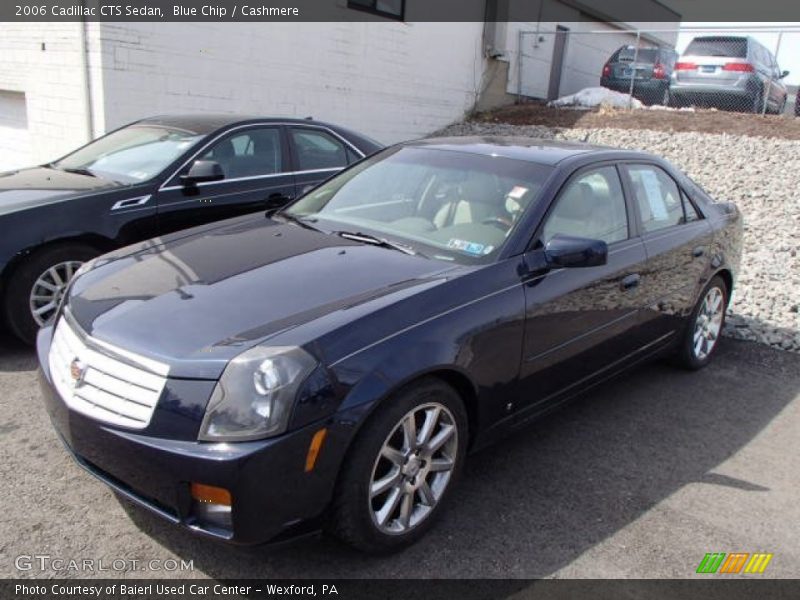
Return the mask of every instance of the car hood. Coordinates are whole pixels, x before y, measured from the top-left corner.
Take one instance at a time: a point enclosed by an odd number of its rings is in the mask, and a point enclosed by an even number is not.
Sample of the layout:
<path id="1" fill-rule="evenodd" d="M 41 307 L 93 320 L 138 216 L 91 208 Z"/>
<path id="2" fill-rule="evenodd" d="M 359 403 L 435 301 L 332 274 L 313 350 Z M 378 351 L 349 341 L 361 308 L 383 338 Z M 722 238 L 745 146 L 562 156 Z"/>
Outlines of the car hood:
<path id="1" fill-rule="evenodd" d="M 133 252 L 122 252 L 99 259 L 92 270 L 74 281 L 68 301 L 68 312 L 81 328 L 95 339 L 168 364 L 172 377 L 217 378 L 229 360 L 246 349 L 286 331 L 340 311 L 344 322 L 370 302 L 385 303 L 392 294 L 406 295 L 416 287 L 426 288 L 441 281 L 452 265 L 380 247 L 365 245 L 289 223 L 282 223 L 259 216 L 163 241 L 156 238 Z"/>
<path id="2" fill-rule="evenodd" d="M 122 185 L 112 181 L 97 177 L 67 172 L 47 167 L 34 167 L 19 170 L 0 173 L 0 215 L 64 200 L 94 192 L 114 189 Z"/>

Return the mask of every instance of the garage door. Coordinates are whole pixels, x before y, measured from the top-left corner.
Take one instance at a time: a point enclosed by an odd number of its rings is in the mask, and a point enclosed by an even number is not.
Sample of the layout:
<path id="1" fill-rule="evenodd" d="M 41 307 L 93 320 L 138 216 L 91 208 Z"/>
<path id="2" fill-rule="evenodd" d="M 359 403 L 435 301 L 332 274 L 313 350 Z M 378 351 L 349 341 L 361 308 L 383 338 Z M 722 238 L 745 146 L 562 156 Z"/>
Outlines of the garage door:
<path id="1" fill-rule="evenodd" d="M 0 90 L 0 172 L 18 167 L 29 166 L 32 161 L 32 155 L 31 140 L 28 128 L 25 93 Z"/>

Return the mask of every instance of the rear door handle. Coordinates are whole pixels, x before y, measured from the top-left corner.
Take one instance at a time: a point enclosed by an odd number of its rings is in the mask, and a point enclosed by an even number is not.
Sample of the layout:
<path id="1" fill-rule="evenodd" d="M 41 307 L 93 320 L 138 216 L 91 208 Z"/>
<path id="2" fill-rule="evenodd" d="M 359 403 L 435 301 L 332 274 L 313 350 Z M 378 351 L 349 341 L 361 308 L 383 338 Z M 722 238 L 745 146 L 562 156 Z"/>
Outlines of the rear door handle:
<path id="1" fill-rule="evenodd" d="M 621 287 L 623 290 L 627 290 L 635 288 L 638 286 L 641 278 L 639 274 L 634 273 L 626 276 L 622 279 L 621 283 Z"/>
<path id="2" fill-rule="evenodd" d="M 699 247 L 695 247 L 692 251 L 692 255 L 694 258 L 698 258 L 703 256 L 705 252 L 705 247 L 701 246 L 697 246 Z"/>

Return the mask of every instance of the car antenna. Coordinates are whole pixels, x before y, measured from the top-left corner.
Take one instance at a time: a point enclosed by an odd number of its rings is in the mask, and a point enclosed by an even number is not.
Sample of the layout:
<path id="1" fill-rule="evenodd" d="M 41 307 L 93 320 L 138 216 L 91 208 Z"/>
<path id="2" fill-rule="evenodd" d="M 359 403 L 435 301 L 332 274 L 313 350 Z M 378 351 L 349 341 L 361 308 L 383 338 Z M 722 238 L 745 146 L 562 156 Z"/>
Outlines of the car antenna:
<path id="1" fill-rule="evenodd" d="M 304 118 L 306 119 L 304 120 L 309 120 L 309 121 L 313 120 L 313 116 L 308 116 Z"/>

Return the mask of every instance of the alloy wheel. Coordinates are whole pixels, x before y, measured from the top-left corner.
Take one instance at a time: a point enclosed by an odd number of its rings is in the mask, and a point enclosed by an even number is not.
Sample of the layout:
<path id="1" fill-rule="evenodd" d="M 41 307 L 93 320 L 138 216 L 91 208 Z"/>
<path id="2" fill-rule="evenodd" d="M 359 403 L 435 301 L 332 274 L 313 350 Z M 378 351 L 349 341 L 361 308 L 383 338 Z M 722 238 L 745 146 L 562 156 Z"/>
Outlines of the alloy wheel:
<path id="1" fill-rule="evenodd" d="M 724 293 L 717 287 L 711 287 L 707 292 L 703 300 L 695 321 L 693 341 L 693 351 L 696 358 L 700 360 L 705 360 L 713 350 L 720 335 L 724 313 Z"/>
<path id="2" fill-rule="evenodd" d="M 79 261 L 66 261 L 51 266 L 38 277 L 32 287 L 29 299 L 29 304 L 32 316 L 37 325 L 41 327 L 48 324 L 54 317 L 67 286 L 75 273 L 83 263 Z"/>
<path id="3" fill-rule="evenodd" d="M 368 497 L 370 513 L 374 524 L 381 532 L 389 534 L 403 534 L 413 529 L 428 517 L 443 495 L 451 479 L 458 450 L 458 434 L 456 422 L 452 414 L 443 404 L 433 402 L 418 406 L 410 411 L 398 422 L 384 442 L 373 467 Z"/>

